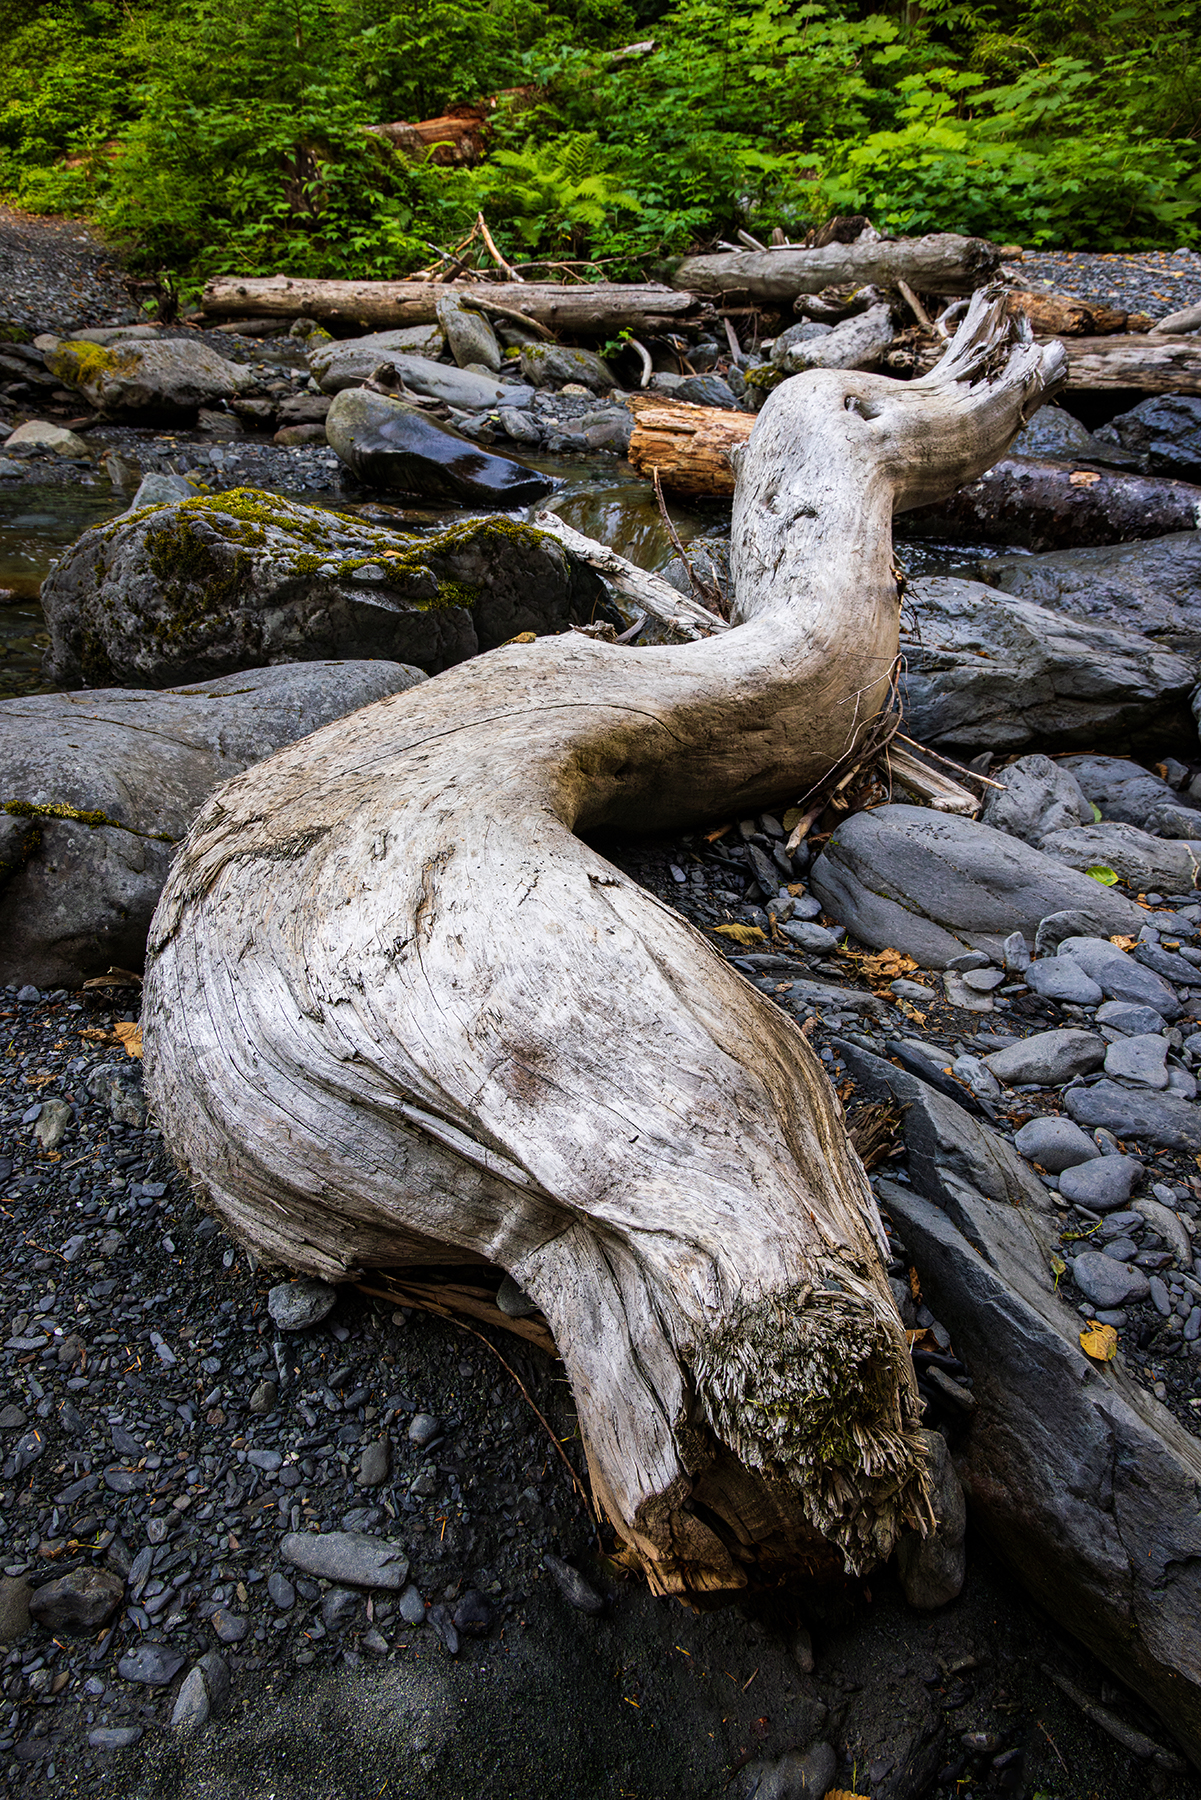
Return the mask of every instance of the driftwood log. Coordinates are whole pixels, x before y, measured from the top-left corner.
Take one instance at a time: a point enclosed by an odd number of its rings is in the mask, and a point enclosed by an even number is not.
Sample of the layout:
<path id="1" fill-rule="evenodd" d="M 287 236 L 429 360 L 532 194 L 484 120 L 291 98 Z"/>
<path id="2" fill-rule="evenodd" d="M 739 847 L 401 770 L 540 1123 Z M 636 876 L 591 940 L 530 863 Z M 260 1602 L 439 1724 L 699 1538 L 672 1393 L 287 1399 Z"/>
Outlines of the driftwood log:
<path id="1" fill-rule="evenodd" d="M 663 486 L 679 494 L 727 496 L 735 492 L 734 452 L 750 440 L 756 416 L 642 395 L 630 395 L 626 402 L 636 421 L 626 456 L 633 467 L 650 478 L 657 469 Z"/>
<path id="2" fill-rule="evenodd" d="M 484 1258 L 505 1268 L 545 1315 L 573 1385 L 594 1493 L 657 1591 L 701 1594 L 741 1588 L 755 1568 L 772 1577 L 869 1566 L 930 1509 L 912 1366 L 886 1278 L 877 1209 L 825 1073 L 798 1029 L 675 913 L 606 862 L 580 836 L 602 827 L 674 830 L 776 804 L 822 777 L 885 702 L 898 645 L 899 596 L 891 561 L 891 513 L 954 488 L 990 464 L 1060 377 L 1062 350 L 1038 348 L 1000 299 L 979 295 L 939 371 L 907 385 L 861 372 L 811 371 L 773 394 L 743 455 L 733 514 L 734 629 L 691 643 L 637 650 L 572 635 L 505 646 L 318 732 L 217 791 L 182 846 L 152 925 L 144 1007 L 147 1089 L 169 1146 L 213 1209 L 265 1259 L 340 1281 L 360 1270 Z"/>
<path id="3" fill-rule="evenodd" d="M 1159 476 L 1135 474 L 1064 461 L 1008 457 L 940 503 L 917 510 L 906 518 L 905 535 L 927 535 L 1019 545 L 1034 551 L 1131 541 L 1201 528 L 1201 486 Z"/>
<path id="4" fill-rule="evenodd" d="M 1100 336 L 1121 333 L 1145 332 L 1151 329 L 1152 321 L 1148 315 L 1131 313 L 1067 295 L 1045 294 L 1023 290 L 1013 290 L 1010 295 L 1010 306 L 1025 313 L 1037 336 Z"/>
<path id="5" fill-rule="evenodd" d="M 694 256 L 683 259 L 673 274 L 673 285 L 699 296 L 721 297 L 728 305 L 743 302 L 790 303 L 802 294 L 815 294 L 830 286 L 874 284 L 884 289 L 902 280 L 919 294 L 968 295 L 991 279 L 1000 266 L 1001 254 L 997 246 L 984 239 L 941 233 L 914 239 L 886 239 L 864 235 L 848 244 L 834 242 L 813 250 L 789 247 Z"/>
<path id="6" fill-rule="evenodd" d="M 1132 388 L 1150 392 L 1167 392 L 1192 395 L 1201 394 L 1201 340 L 1185 337 L 1176 338 L 1142 334 L 1070 339 L 1067 348 L 1069 360 L 1068 389 Z"/>
<path id="7" fill-rule="evenodd" d="M 605 337 L 622 330 L 651 333 L 698 321 L 708 311 L 693 295 L 655 284 L 443 283 L 428 281 L 349 281 L 275 277 L 265 278 L 218 276 L 209 281 L 201 297 L 204 314 L 229 318 L 312 318 L 328 326 L 370 331 L 434 323 L 438 301 L 453 293 L 499 315 L 525 314 L 544 327 L 571 337 Z"/>

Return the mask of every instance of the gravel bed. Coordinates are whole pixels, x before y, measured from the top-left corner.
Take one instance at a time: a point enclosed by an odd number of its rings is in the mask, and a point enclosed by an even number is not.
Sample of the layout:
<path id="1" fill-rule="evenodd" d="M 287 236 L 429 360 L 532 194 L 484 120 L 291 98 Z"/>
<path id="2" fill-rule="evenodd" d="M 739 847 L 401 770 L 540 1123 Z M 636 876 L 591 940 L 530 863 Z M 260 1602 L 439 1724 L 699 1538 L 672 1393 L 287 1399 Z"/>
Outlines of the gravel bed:
<path id="1" fill-rule="evenodd" d="M 112 251 L 80 220 L 28 215 L 0 205 L 0 323 L 16 324 L 33 334 L 49 330 L 66 334 L 71 327 L 134 324 L 142 317 L 135 294 Z"/>
<path id="2" fill-rule="evenodd" d="M 1012 266 L 1021 285 L 1033 288 L 1044 287 L 1054 292 L 1146 315 L 1157 320 L 1201 300 L 1201 253 L 1183 248 L 1174 252 L 1116 253 L 1026 251 L 1020 263 Z"/>

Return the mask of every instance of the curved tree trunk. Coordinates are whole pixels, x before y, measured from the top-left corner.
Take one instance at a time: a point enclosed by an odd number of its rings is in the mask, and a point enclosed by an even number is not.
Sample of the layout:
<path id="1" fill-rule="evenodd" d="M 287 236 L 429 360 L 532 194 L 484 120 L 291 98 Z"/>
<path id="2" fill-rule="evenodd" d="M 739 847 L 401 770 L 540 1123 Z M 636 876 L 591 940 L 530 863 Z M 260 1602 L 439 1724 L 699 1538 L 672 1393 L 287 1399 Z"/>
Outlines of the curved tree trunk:
<path id="1" fill-rule="evenodd" d="M 928 1511 L 915 1382 L 883 1268 L 876 1206 L 826 1077 L 800 1032 L 679 917 L 608 864 L 577 835 L 607 824 L 658 831 L 763 808 L 820 777 L 883 703 L 898 643 L 898 593 L 891 565 L 891 512 L 948 490 L 987 466 L 1058 378 L 1063 353 L 1036 348 L 998 300 L 980 297 L 940 371 L 922 383 L 825 370 L 796 378 L 770 398 L 744 457 L 734 511 L 735 628 L 698 642 L 638 650 L 571 636 L 503 647 L 313 735 L 220 790 L 195 825 L 169 879 L 152 930 L 144 1015 L 148 1088 L 168 1144 L 231 1227 L 268 1258 L 337 1280 L 365 1267 L 448 1260 L 447 1245 L 504 1266 L 546 1315 L 573 1384 L 595 1492 L 657 1590 L 699 1593 L 744 1585 L 748 1564 L 776 1573 L 867 1567 Z"/>

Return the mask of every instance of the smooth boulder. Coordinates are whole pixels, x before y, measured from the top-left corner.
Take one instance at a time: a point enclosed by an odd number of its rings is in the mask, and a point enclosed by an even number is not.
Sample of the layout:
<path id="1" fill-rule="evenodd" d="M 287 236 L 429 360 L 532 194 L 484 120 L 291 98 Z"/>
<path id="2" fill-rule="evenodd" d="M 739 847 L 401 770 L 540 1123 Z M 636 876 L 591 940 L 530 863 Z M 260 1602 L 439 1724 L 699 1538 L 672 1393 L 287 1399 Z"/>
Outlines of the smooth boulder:
<path id="1" fill-rule="evenodd" d="M 1163 806 L 1189 807 L 1191 803 L 1180 795 L 1167 781 L 1128 758 L 1107 755 L 1085 754 L 1065 757 L 1061 765 L 1079 785 L 1086 798 L 1095 805 L 1102 820 L 1123 822 L 1145 828 L 1150 816 Z M 1201 837 L 1201 811 L 1192 804 L 1197 830 L 1190 835 Z"/>
<path id="2" fill-rule="evenodd" d="M 502 352 L 494 331 L 486 316 L 479 310 L 468 306 L 461 294 L 447 293 L 436 302 L 436 312 L 439 325 L 445 334 L 447 344 L 458 366 L 464 368 L 474 364 L 483 366 L 493 371 L 500 371 L 503 359 Z"/>
<path id="3" fill-rule="evenodd" d="M 81 340 L 62 340 L 46 356 L 47 366 L 65 384 L 75 388 L 98 410 L 109 417 L 141 416 L 166 421 L 192 418 L 198 409 L 232 397 L 257 383 L 248 367 L 228 361 L 202 342 L 185 339 L 126 339 L 103 345 Z"/>
<path id="4" fill-rule="evenodd" d="M 404 535 L 253 490 L 233 490 L 127 515 L 85 533 L 42 586 L 42 600 L 51 642 L 43 667 L 57 683 L 169 685 L 271 664 L 339 657 L 379 657 L 433 673 L 527 631 L 544 633 L 587 621 L 607 598 L 598 577 L 547 533 L 500 518 L 470 519 L 427 537 Z"/>
<path id="5" fill-rule="evenodd" d="M 837 827 L 811 871 L 810 886 L 829 914 L 863 942 L 879 949 L 891 947 L 912 955 L 922 968 L 945 968 L 970 947 L 1001 961 L 1005 939 L 1018 930 L 1031 942 L 1043 917 L 1060 911 L 1080 910 L 1105 934 L 1139 931 L 1144 916 L 1132 902 L 1019 840 L 984 824 L 914 806 L 886 805 L 851 816 Z"/>
<path id="6" fill-rule="evenodd" d="M 510 459 L 491 454 L 444 423 L 431 418 L 399 398 L 372 390 L 347 388 L 337 394 L 325 422 L 327 440 L 345 466 L 365 485 L 435 499 L 511 509 L 528 505 L 552 491 L 553 480 Z"/>
<path id="7" fill-rule="evenodd" d="M 362 385 L 381 362 L 411 356 L 436 360 L 444 348 L 444 334 L 440 324 L 429 324 L 380 332 L 346 340 L 323 338 L 309 347 L 307 358 L 311 373 L 325 394 L 335 394 L 345 387 Z"/>
<path id="8" fill-rule="evenodd" d="M 34 696 L 0 704 L 0 981 L 33 982 L 41 988 L 71 987 L 111 966 L 140 968 L 149 921 L 178 842 L 216 785 L 316 728 L 422 679 L 419 671 L 383 661 L 295 665 L 230 676 L 188 691 L 161 693 L 122 689 Z M 135 1123 L 144 1110 L 137 1098 Z"/>
<path id="9" fill-rule="evenodd" d="M 1201 872 L 1201 815 L 1197 815 L 1198 840 L 1164 839 L 1125 823 L 1109 822 L 1054 831 L 1042 837 L 1039 848 L 1066 866 L 1085 871 L 1095 867 L 1107 868 L 1141 892 L 1158 891 L 1178 892 L 1192 890 Z M 1201 985 L 1201 970 L 1196 977 Z"/>
<path id="10" fill-rule="evenodd" d="M 472 413 L 490 409 L 502 404 L 511 407 L 527 406 L 532 398 L 533 388 L 522 384 L 503 382 L 498 378 L 412 354 L 392 353 L 377 355 L 370 367 L 353 382 L 343 379 L 347 364 L 333 364 L 329 375 L 318 378 L 324 392 L 343 392 L 366 381 L 381 365 L 388 365 L 410 392 L 440 401 L 459 410 Z M 354 367 L 361 368 L 363 362 L 356 356 Z"/>
<path id="11" fill-rule="evenodd" d="M 596 353 L 585 349 L 547 343 L 525 344 L 521 351 L 521 374 L 533 389 L 556 389 L 568 384 L 579 384 L 597 393 L 603 393 L 617 387 L 617 380 L 608 364 Z"/>
<path id="12" fill-rule="evenodd" d="M 911 582 L 902 619 L 902 647 L 906 661 L 901 686 L 909 732 L 923 742 L 972 756 L 984 748 L 996 753 L 1019 751 L 1034 743 L 1053 750 L 1110 743 L 1122 748 L 1131 737 L 1161 739 L 1190 730 L 1188 702 L 1198 674 L 1193 662 L 1133 631 L 1075 618 L 960 577 L 927 577 Z"/>
<path id="13" fill-rule="evenodd" d="M 1201 659 L 1201 533 L 1193 529 L 1147 540 L 1055 551 L 1037 555 L 986 558 L 960 571 L 1029 602 L 1088 624 L 1143 634 L 1197 662 Z"/>
<path id="14" fill-rule="evenodd" d="M 1050 404 L 1041 407 L 1010 445 L 1008 455 L 1019 458 L 1082 461 L 1120 468 L 1138 467 L 1138 458 L 1115 438 L 1092 434 L 1078 419 L 1058 405 Z"/>
<path id="15" fill-rule="evenodd" d="M 1035 754 L 1019 758 L 999 772 L 999 785 L 988 789 L 981 816 L 983 822 L 1036 846 L 1048 832 L 1063 830 L 1094 821 L 1093 809 L 1071 772 L 1045 755 Z"/>

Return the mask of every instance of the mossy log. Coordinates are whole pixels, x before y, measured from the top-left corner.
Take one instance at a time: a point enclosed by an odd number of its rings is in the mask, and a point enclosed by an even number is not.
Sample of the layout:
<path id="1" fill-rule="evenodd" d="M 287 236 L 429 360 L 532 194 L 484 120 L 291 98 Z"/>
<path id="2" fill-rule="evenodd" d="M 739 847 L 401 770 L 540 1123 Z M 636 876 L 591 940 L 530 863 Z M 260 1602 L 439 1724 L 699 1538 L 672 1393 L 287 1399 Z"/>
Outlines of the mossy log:
<path id="1" fill-rule="evenodd" d="M 638 650 L 574 635 L 503 646 L 311 736 L 218 791 L 178 855 L 152 927 L 143 1016 L 148 1093 L 169 1147 L 216 1213 L 266 1260 L 340 1281 L 368 1269 L 483 1258 L 506 1269 L 546 1317 L 574 1389 L 594 1493 L 656 1591 L 703 1595 L 830 1569 L 865 1570 L 931 1513 L 918 1399 L 903 1329 L 885 1275 L 879 1213 L 822 1065 L 798 1029 L 692 928 L 583 841 L 599 828 L 671 831 L 777 804 L 824 775 L 885 701 L 898 647 L 899 599 L 891 552 L 891 514 L 950 490 L 988 466 L 1059 378 L 1062 350 L 1038 348 L 999 298 L 978 296 L 944 364 L 927 380 L 901 384 L 867 372 L 814 371 L 786 383 L 766 404 L 742 457 L 733 515 L 734 628 L 696 642 Z"/>

